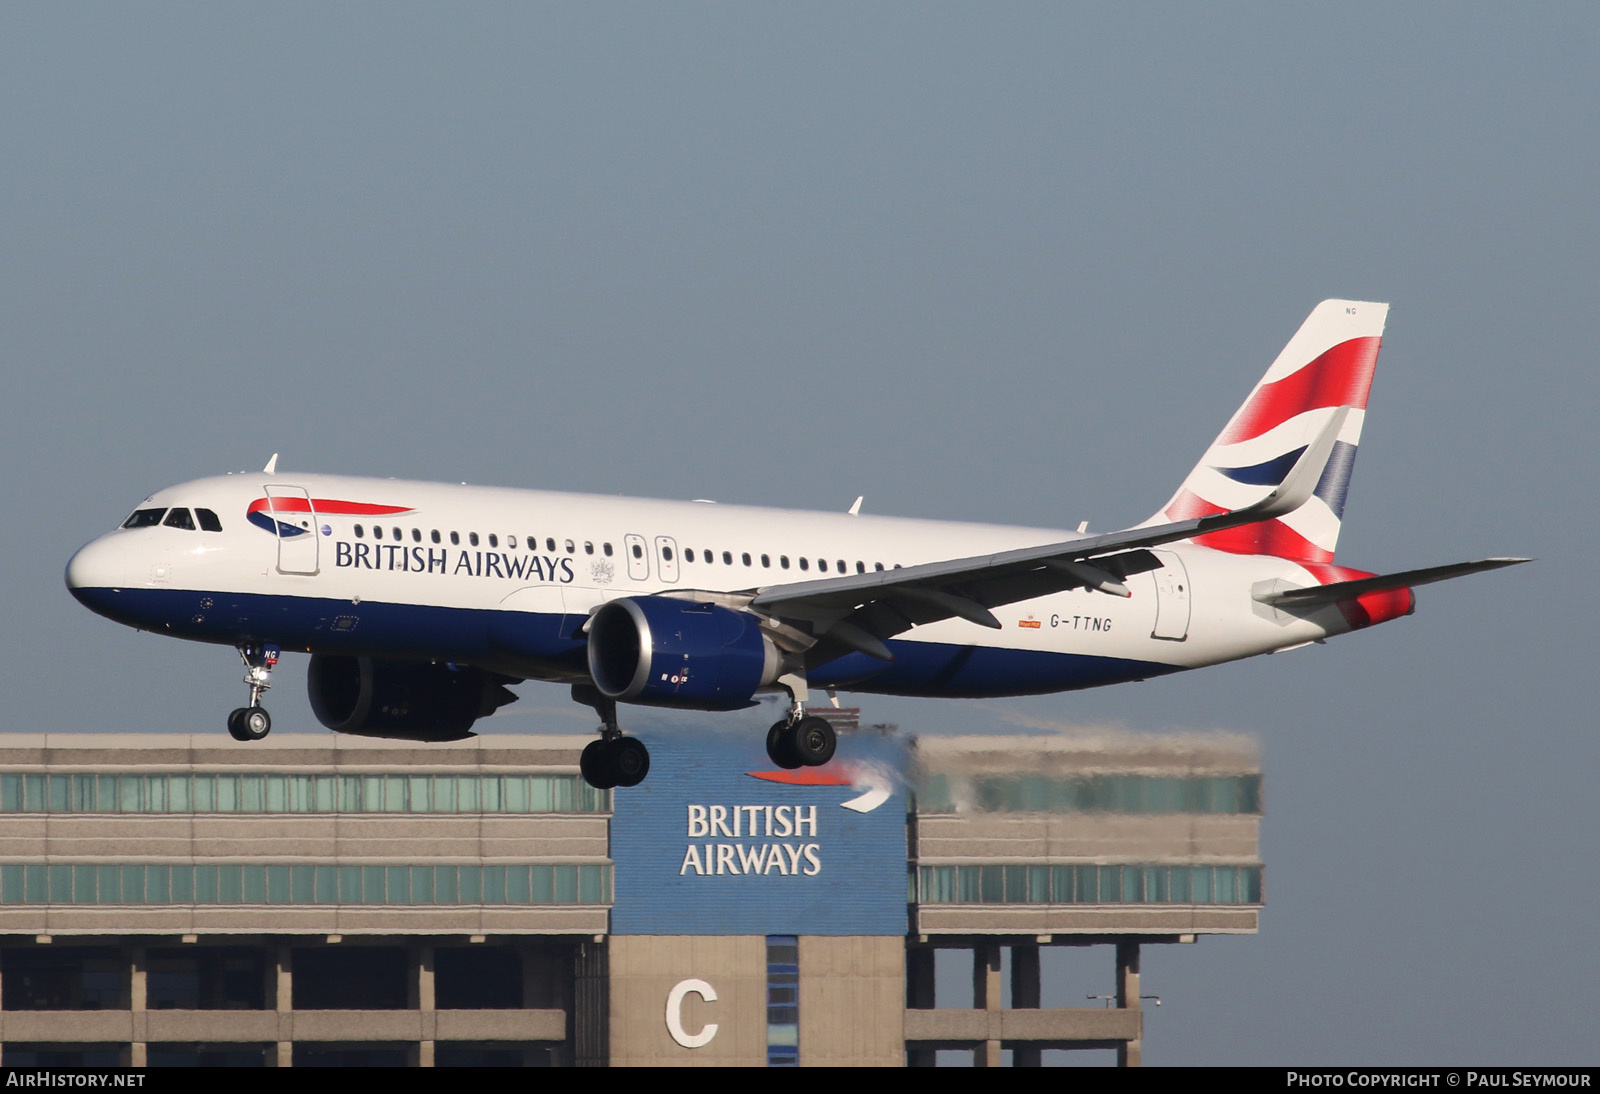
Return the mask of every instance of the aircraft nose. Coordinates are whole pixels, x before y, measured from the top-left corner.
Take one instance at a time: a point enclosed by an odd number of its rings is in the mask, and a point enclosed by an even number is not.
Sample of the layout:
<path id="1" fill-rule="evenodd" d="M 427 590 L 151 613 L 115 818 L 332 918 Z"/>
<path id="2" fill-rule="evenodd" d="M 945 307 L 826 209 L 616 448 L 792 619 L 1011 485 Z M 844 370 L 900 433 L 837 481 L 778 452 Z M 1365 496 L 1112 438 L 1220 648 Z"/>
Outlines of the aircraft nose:
<path id="1" fill-rule="evenodd" d="M 102 611 L 104 597 L 127 583 L 120 554 L 102 537 L 83 546 L 69 559 L 64 576 L 67 587 L 74 597 L 91 610 Z"/>

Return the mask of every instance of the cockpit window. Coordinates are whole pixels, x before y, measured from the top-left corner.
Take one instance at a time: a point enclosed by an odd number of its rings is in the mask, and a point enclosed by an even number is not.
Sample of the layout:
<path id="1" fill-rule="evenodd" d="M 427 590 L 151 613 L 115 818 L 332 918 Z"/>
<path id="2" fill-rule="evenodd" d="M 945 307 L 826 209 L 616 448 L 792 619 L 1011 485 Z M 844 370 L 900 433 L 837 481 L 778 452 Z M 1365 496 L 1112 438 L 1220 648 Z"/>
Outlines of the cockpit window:
<path id="1" fill-rule="evenodd" d="M 195 525 L 189 509 L 183 508 L 172 508 L 163 522 L 163 526 L 195 531 Z"/>
<path id="2" fill-rule="evenodd" d="M 159 525 L 167 510 L 162 508 L 136 510 L 121 526 L 126 529 L 143 528 Z"/>
<path id="3" fill-rule="evenodd" d="M 210 532 L 222 532 L 222 525 L 216 513 L 210 509 L 196 508 L 195 513 L 201 529 Z"/>

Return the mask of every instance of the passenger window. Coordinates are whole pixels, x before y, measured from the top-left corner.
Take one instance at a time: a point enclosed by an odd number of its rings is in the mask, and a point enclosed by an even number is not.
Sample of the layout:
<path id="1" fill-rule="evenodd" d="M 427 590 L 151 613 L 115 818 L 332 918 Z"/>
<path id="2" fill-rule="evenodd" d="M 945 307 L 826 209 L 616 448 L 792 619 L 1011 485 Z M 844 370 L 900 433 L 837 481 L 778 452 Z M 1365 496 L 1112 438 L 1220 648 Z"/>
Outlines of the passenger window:
<path id="1" fill-rule="evenodd" d="M 516 536 L 512 535 L 507 537 L 507 544 L 508 548 L 515 549 L 517 548 L 518 541 Z"/>
<path id="2" fill-rule="evenodd" d="M 603 552 L 606 557 L 611 557 L 613 554 L 613 549 L 612 544 L 608 542 L 603 542 Z"/>
<path id="3" fill-rule="evenodd" d="M 856 569 L 857 573 L 866 573 L 864 562 L 858 560 L 856 564 Z"/>
<path id="4" fill-rule="evenodd" d="M 827 572 L 828 568 L 828 563 L 826 559 L 819 559 L 817 564 L 820 572 Z"/>
<path id="5" fill-rule="evenodd" d="M 556 542 L 553 537 L 546 537 L 546 550 L 553 552 L 556 550 Z"/>
<path id="6" fill-rule="evenodd" d="M 643 554 L 642 548 L 639 544 L 632 544 L 632 554 L 635 559 L 641 559 Z"/>
<path id="7" fill-rule="evenodd" d="M 364 538 L 364 533 L 363 526 L 359 524 L 355 524 L 353 531 L 356 538 Z"/>
<path id="8" fill-rule="evenodd" d="M 479 546 L 479 538 L 477 532 L 469 532 L 468 537 L 470 546 Z"/>
<path id="9" fill-rule="evenodd" d="M 691 548 L 685 550 L 685 558 L 687 562 L 695 562 L 695 551 Z"/>
<path id="10" fill-rule="evenodd" d="M 760 557 L 762 566 L 768 568 L 771 566 L 770 557 L 766 554 L 762 554 Z"/>
<path id="11" fill-rule="evenodd" d="M 748 567 L 752 565 L 752 559 L 750 554 L 747 552 L 741 555 L 743 565 Z"/>
<path id="12" fill-rule="evenodd" d="M 798 559 L 800 569 L 803 571 L 809 571 L 809 562 L 807 558 L 803 556 Z"/>
<path id="13" fill-rule="evenodd" d="M 121 526 L 128 529 L 158 526 L 167 510 L 163 508 L 136 510 Z"/>
<path id="14" fill-rule="evenodd" d="M 885 566 L 880 562 L 876 562 L 874 566 L 875 571 L 883 571 Z"/>
<path id="15" fill-rule="evenodd" d="M 173 508 L 163 522 L 163 526 L 188 530 L 195 530 L 195 526 L 189 510 L 185 508 Z"/>
<path id="16" fill-rule="evenodd" d="M 498 539 L 496 534 L 492 533 L 488 535 L 488 542 L 490 547 L 498 547 Z"/>
<path id="17" fill-rule="evenodd" d="M 432 530 L 430 534 L 431 542 L 437 544 L 441 542 L 441 536 L 439 530 Z"/>
<path id="18" fill-rule="evenodd" d="M 594 545 L 592 541 L 584 541 L 584 550 L 587 555 L 594 555 Z"/>
<path id="19" fill-rule="evenodd" d="M 422 541 L 422 537 L 420 529 L 414 528 L 412 530 L 412 535 L 413 541 L 419 543 Z"/>
<path id="20" fill-rule="evenodd" d="M 397 542 L 402 540 L 402 530 L 398 527 L 394 527 L 391 529 L 392 537 Z"/>
<path id="21" fill-rule="evenodd" d="M 373 538 L 381 540 L 383 537 L 383 529 L 379 526 L 374 526 L 373 533 Z"/>
<path id="22" fill-rule="evenodd" d="M 564 542 L 564 548 L 567 554 L 571 554 L 575 553 L 575 542 L 569 539 Z"/>
<path id="23" fill-rule="evenodd" d="M 223 530 L 220 520 L 215 512 L 209 509 L 197 508 L 195 512 L 202 530 L 210 532 L 219 532 Z"/>
<path id="24" fill-rule="evenodd" d="M 789 559 L 787 555 L 780 555 L 780 567 L 785 570 L 789 568 Z"/>
<path id="25" fill-rule="evenodd" d="M 673 558 L 673 551 L 671 547 L 663 546 L 661 549 L 663 560 L 670 562 Z"/>
<path id="26" fill-rule="evenodd" d="M 732 554 L 728 551 L 723 551 L 722 554 L 723 563 L 727 565 L 732 565 Z M 748 556 L 745 560 L 748 565 Z"/>
<path id="27" fill-rule="evenodd" d="M 847 573 L 846 561 L 842 560 L 837 560 L 837 571 L 841 574 Z"/>
<path id="28" fill-rule="evenodd" d="M 459 545 L 460 541 L 459 533 L 455 531 L 451 531 L 449 535 L 450 541 L 452 545 Z"/>

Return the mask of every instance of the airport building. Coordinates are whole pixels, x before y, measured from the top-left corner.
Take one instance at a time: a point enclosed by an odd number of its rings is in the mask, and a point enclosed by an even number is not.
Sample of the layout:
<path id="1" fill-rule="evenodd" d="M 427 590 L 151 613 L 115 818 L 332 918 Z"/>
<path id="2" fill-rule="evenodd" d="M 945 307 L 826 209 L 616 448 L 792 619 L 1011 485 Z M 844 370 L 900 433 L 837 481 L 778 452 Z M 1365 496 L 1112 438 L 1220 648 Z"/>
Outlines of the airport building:
<path id="1" fill-rule="evenodd" d="M 595 791 L 577 773 L 582 736 L 483 735 L 441 745 L 287 733 L 245 746 L 220 736 L 7 735 L 0 755 L 0 1064 L 25 1065 L 928 1065 L 956 1050 L 978 1065 L 1039 1065 L 1056 1049 L 1112 1049 L 1121 1063 L 1138 1064 L 1143 1030 L 1139 970 L 1144 947 L 1256 930 L 1263 900 L 1260 760 L 1248 740 L 1115 734 L 906 738 L 839 713 L 842 757 L 824 769 L 774 770 L 756 736 L 721 732 L 654 734 L 650 778 L 631 790 Z M 1086 946 L 1104 955 L 1103 1000 L 1043 1008 L 1048 948 Z"/>

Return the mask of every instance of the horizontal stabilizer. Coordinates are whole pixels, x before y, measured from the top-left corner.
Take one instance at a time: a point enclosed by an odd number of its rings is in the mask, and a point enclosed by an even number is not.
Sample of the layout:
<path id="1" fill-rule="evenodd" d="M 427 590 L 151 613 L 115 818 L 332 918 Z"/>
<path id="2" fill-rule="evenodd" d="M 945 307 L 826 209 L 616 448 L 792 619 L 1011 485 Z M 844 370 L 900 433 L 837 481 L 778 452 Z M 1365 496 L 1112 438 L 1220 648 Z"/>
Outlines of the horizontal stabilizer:
<path id="1" fill-rule="evenodd" d="M 1493 558 L 1440 566 L 1298 589 L 1263 594 L 1255 598 L 1263 603 L 1280 607 L 1308 607 L 1337 602 L 1373 592 L 1412 587 L 1531 561 L 1529 558 Z"/>

